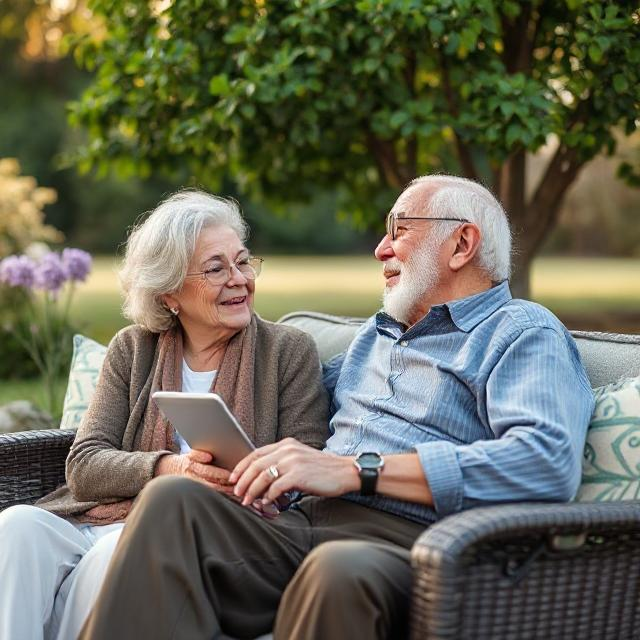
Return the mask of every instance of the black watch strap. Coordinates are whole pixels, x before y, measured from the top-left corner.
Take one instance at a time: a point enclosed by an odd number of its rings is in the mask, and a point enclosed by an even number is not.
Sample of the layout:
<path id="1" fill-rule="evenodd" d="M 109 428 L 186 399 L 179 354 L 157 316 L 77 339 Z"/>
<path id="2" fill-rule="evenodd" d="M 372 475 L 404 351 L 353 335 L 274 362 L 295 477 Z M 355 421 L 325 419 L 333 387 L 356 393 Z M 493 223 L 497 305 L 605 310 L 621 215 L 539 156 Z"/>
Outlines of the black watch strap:
<path id="1" fill-rule="evenodd" d="M 360 470 L 359 474 L 361 481 L 361 486 L 360 495 L 365 496 L 371 496 L 375 494 L 379 471 L 378 469 L 370 469 L 366 468 Z"/>

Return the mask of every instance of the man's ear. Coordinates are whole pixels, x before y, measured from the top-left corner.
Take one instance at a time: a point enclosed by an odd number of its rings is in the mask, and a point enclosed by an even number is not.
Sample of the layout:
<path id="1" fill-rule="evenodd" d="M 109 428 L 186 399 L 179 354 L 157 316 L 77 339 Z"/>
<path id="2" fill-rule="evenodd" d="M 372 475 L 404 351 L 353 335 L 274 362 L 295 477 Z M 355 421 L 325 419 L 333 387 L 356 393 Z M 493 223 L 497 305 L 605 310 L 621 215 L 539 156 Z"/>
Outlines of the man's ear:
<path id="1" fill-rule="evenodd" d="M 456 243 L 454 251 L 449 260 L 449 266 L 452 271 L 458 271 L 474 259 L 479 249 L 481 241 L 481 233 L 478 227 L 472 223 L 465 223 L 458 229 L 454 235 L 454 239 Z"/>

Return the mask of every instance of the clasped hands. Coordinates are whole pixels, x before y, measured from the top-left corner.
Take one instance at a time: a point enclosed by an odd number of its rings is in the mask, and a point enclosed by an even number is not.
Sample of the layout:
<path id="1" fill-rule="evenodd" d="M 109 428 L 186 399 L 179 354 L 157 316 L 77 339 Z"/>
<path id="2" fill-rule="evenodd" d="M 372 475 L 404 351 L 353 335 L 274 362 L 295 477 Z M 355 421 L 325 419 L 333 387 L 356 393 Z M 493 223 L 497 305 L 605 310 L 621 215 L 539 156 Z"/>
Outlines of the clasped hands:
<path id="1" fill-rule="evenodd" d="M 357 490 L 359 486 L 359 478 L 351 458 L 319 451 L 289 437 L 281 441 L 257 449 L 240 461 L 231 472 L 211 464 L 213 457 L 210 453 L 194 450 L 186 454 L 162 456 L 156 467 L 156 475 L 171 474 L 182 475 L 205 483 L 239 501 L 244 506 L 249 506 L 265 515 L 274 515 L 273 507 L 289 492 L 297 490 L 308 494 L 331 497 Z"/>

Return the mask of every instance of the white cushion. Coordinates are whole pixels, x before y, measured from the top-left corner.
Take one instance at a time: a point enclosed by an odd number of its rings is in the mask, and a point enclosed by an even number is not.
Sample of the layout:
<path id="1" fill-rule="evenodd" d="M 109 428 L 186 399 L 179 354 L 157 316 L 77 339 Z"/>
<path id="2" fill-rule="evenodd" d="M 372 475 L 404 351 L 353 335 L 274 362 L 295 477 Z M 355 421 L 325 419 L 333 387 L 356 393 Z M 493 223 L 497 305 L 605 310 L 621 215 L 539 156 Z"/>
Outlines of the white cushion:
<path id="1" fill-rule="evenodd" d="M 640 377 L 621 380 L 595 390 L 596 405 L 589 428 L 584 454 L 582 483 L 576 499 L 582 501 L 640 500 Z"/>
<path id="2" fill-rule="evenodd" d="M 106 347 L 80 334 L 76 334 L 73 338 L 73 355 L 70 370 L 68 385 L 64 400 L 63 411 L 60 428 L 67 429 L 77 429 L 87 408 L 95 390 L 97 380 L 106 352 Z"/>

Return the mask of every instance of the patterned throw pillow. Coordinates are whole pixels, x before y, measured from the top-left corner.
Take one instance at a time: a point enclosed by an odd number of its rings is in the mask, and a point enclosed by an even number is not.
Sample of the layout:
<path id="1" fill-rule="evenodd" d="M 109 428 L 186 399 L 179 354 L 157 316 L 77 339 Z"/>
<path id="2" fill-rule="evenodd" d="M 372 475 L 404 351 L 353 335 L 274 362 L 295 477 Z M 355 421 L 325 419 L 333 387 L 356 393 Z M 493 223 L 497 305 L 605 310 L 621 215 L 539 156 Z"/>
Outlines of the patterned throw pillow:
<path id="1" fill-rule="evenodd" d="M 582 482 L 576 498 L 579 501 L 599 501 L 632 500 L 640 499 L 640 377 L 618 381 L 595 390 L 596 404 L 589 428 L 584 454 Z"/>
<path id="2" fill-rule="evenodd" d="M 87 408 L 95 390 L 97 380 L 106 352 L 106 347 L 84 336 L 78 334 L 73 337 L 73 355 L 70 370 L 68 385 L 63 406 L 63 415 L 59 426 L 64 429 L 77 429 Z"/>

